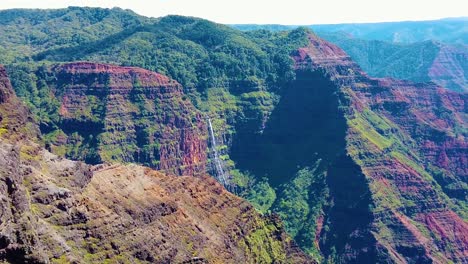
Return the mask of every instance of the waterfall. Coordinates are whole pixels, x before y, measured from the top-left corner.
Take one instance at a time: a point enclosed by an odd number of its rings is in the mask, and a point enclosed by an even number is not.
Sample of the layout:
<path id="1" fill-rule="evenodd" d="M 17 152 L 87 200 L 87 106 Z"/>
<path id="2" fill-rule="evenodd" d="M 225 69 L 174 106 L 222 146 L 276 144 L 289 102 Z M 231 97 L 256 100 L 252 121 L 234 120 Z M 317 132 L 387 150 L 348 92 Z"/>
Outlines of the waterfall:
<path id="1" fill-rule="evenodd" d="M 209 117 L 206 119 L 208 120 L 209 130 L 211 140 L 211 144 L 213 149 L 214 157 L 214 162 L 216 173 L 217 174 L 215 178 L 224 186 L 229 189 L 230 184 L 229 183 L 228 178 L 223 168 L 223 165 L 218 153 L 216 141 L 211 121 Z"/>

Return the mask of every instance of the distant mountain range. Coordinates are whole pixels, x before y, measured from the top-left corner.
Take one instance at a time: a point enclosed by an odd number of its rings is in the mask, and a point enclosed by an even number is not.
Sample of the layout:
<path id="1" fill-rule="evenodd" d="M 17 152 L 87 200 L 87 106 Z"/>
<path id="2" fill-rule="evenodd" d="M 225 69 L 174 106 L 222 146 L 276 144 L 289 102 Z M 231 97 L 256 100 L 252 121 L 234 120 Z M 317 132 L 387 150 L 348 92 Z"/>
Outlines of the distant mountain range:
<path id="1" fill-rule="evenodd" d="M 455 91 L 468 91 L 468 84 L 467 80 L 468 72 L 468 17 L 462 17 L 428 21 L 395 22 L 379 23 L 318 25 L 305 26 L 313 29 L 318 35 L 339 46 L 347 52 L 369 75 L 376 77 L 390 77 L 411 80 L 417 82 L 426 82 L 431 81 L 442 86 Z M 298 26 L 266 25 L 232 25 L 236 28 L 243 30 L 265 29 L 274 31 L 289 30 Z"/>
<path id="2" fill-rule="evenodd" d="M 294 26 L 284 25 L 266 25 L 244 24 L 231 25 L 240 30 L 246 30 L 265 29 L 277 31 L 280 30 L 290 30 L 300 26 L 304 26 L 312 29 L 319 34 L 322 32 L 340 32 L 348 34 L 355 38 L 370 40 L 377 40 L 401 43 L 411 43 L 429 40 L 433 40 L 448 43 L 468 44 L 468 17 L 460 17 L 456 18 L 447 18 L 438 20 L 416 21 L 389 22 L 371 23 L 357 23 L 335 24 L 309 25 L 298 25 Z"/>
<path id="3" fill-rule="evenodd" d="M 468 91 L 468 84 L 467 80 L 468 70 L 468 45 L 460 44 L 448 44 L 431 40 L 406 44 L 375 40 L 366 40 L 354 38 L 346 34 L 338 33 L 322 32 L 318 35 L 339 46 L 343 49 L 370 75 L 376 77 L 391 77 L 401 79 L 411 80 L 417 82 L 427 82 L 431 81 L 448 89 L 466 92 Z"/>

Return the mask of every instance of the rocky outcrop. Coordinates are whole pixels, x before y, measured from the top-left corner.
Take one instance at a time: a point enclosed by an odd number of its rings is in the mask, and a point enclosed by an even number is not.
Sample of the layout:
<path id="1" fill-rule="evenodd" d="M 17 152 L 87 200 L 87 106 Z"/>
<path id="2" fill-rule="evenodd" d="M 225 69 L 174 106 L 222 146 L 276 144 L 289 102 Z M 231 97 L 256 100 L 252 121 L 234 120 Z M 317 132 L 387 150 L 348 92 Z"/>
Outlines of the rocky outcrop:
<path id="1" fill-rule="evenodd" d="M 371 259 L 378 254 L 381 260 L 386 258 L 390 261 L 400 263 L 446 263 L 450 261 L 463 262 L 467 261 L 467 244 L 468 226 L 461 216 L 466 198 L 466 171 L 467 167 L 465 133 L 462 127 L 466 127 L 466 94 L 458 94 L 430 84 L 417 84 L 389 79 L 374 79 L 367 77 L 347 55 L 335 46 L 311 35 L 309 46 L 301 49 L 294 55 L 298 72 L 322 73 L 339 88 L 340 107 L 347 123 L 346 142 L 346 152 L 352 160 L 351 166 L 358 166 L 367 180 L 361 182 L 362 194 L 370 193 L 369 201 L 362 206 L 372 207 L 369 224 L 360 229 L 351 229 L 344 233 L 333 231 L 323 233 L 325 244 L 330 236 L 339 237 L 345 245 L 339 248 L 335 242 L 328 245 L 334 246 L 338 253 L 338 257 L 343 261 Z M 373 244 L 374 250 L 359 251 L 361 255 L 352 254 L 360 249 L 360 244 L 351 242 L 359 237 L 365 239 L 368 247 Z M 332 227 L 339 220 L 333 219 L 334 209 L 339 193 L 332 194 L 330 199 L 335 200 L 328 212 L 328 220 Z M 339 173 L 341 181 L 329 182 L 331 189 L 347 184 L 345 178 L 351 179 L 351 174 L 344 172 Z M 348 216 L 355 218 L 350 210 Z M 362 202 L 362 196 L 355 203 Z M 341 208 L 342 214 L 347 211 Z"/>
<path id="2" fill-rule="evenodd" d="M 93 163 L 106 162 L 135 162 L 178 175 L 196 175 L 204 172 L 206 162 L 207 134 L 206 125 L 201 115 L 183 94 L 181 85 L 165 76 L 144 69 L 83 62 L 54 66 L 48 74 L 53 77 L 48 83 L 60 103 L 59 113 L 60 117 L 59 130 L 48 131 L 51 136 L 52 150 L 65 146 L 68 157 Z"/>
<path id="3" fill-rule="evenodd" d="M 416 84 L 405 81 L 369 78 L 341 49 L 311 34 L 308 38 L 309 44 L 293 53 L 295 72 L 281 73 L 292 77 L 274 94 L 254 75 L 228 92 L 216 86 L 206 90 L 206 99 L 200 106 L 217 114 L 213 118 L 215 138 L 224 138 L 228 148 L 220 147 L 223 158 L 235 160 L 229 166 L 245 189 L 252 187 L 255 198 L 269 201 L 262 209 L 280 213 L 301 247 L 318 259 L 338 263 L 434 263 L 467 262 L 466 189 L 466 95 L 449 92 L 433 84 Z M 36 83 L 42 93 L 51 95 L 47 103 L 41 125 L 48 148 L 56 153 L 92 163 L 112 161 L 137 162 L 175 174 L 199 175 L 199 178 L 172 177 L 135 165 L 97 165 L 93 167 L 55 157 L 34 144 L 14 146 L 13 139 L 27 140 L 22 124 L 29 124 L 27 112 L 3 111 L 1 131 L 6 138 L 3 164 L 5 184 L 1 188 L 11 193 L 2 202 L 5 208 L 19 208 L 26 214 L 18 214 L 19 210 L 5 210 L 5 223 L 14 223 L 1 239 L 3 259 L 17 258 L 74 260 L 83 258 L 92 261 L 135 259 L 153 262 L 204 262 L 211 261 L 270 262 L 277 260 L 306 261 L 284 234 L 276 218 L 262 218 L 247 204 L 226 192 L 211 179 L 203 176 L 207 133 L 204 120 L 183 94 L 179 84 L 161 75 L 136 68 L 82 62 L 58 65 L 40 72 Z M 9 93 L 4 93 L 5 102 L 13 102 Z M 16 109 L 12 103 L 6 109 Z M 20 177 L 10 177 L 13 171 Z M 61 174 L 65 171 L 78 173 Z"/>
<path id="4" fill-rule="evenodd" d="M 432 262 L 439 263 L 466 261 L 466 236 L 468 231 L 465 220 L 466 186 L 466 124 L 466 95 L 452 92 L 432 84 L 417 84 L 407 81 L 369 78 L 346 53 L 334 45 L 310 33 L 308 46 L 298 49 L 292 56 L 295 62 L 296 79 L 281 91 L 279 101 L 271 113 L 261 134 L 249 133 L 250 140 L 232 148 L 230 153 L 239 169 L 250 172 L 258 177 L 268 177 L 268 181 L 277 191 L 278 198 L 269 209 L 281 215 L 288 229 L 304 250 L 320 258 L 320 252 L 326 260 L 342 263 L 374 263 L 379 262 L 418 263 Z M 325 174 L 325 187 L 318 176 Z M 318 159 L 321 165 L 310 172 Z M 321 198 L 315 198 L 312 194 L 319 194 Z"/>
<path id="5" fill-rule="evenodd" d="M 13 90 L 11 86 L 10 82 L 7 76 L 6 71 L 3 67 L 4 66 L 0 66 L 0 103 L 2 103 L 6 102 L 11 95 L 11 93 Z"/>
<path id="6" fill-rule="evenodd" d="M 0 142 L 0 188 L 2 192 L 0 222 L 0 260 L 15 263 L 47 263 L 55 246 L 70 249 L 54 228 L 46 219 L 38 217 L 38 203 L 51 203 L 70 198 L 70 193 L 87 185 L 91 177 L 90 167 L 79 162 L 74 162 L 57 158 L 45 151 L 39 146 L 27 140 L 20 144 L 12 144 L 2 138 Z M 68 222 L 77 217 L 76 212 L 71 209 Z M 69 210 L 65 206 L 63 201 L 56 206 L 62 210 Z M 31 193 L 40 193 L 36 200 L 31 200 Z M 55 185 L 50 183 L 51 177 L 56 177 Z M 51 210 L 42 212 L 50 215 L 55 211 Z M 38 182 L 33 182 L 33 175 Z"/>
<path id="7" fill-rule="evenodd" d="M 1 103 L 0 112 L 0 136 L 8 139 L 12 141 L 20 141 L 27 137 L 36 138 L 39 136 L 39 131 L 30 114 L 30 112 L 20 101 L 17 97 L 16 97 L 5 69 L 1 64 L 0 67 L 0 105 Z"/>

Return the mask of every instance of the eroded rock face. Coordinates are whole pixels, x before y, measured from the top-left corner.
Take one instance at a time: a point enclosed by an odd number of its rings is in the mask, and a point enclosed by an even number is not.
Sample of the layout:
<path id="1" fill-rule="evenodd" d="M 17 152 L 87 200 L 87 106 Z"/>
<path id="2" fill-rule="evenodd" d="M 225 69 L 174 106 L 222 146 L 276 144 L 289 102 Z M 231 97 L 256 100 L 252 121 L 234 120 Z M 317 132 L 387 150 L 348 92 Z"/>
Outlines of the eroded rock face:
<path id="1" fill-rule="evenodd" d="M 0 136 L 8 139 L 12 141 L 21 141 L 27 138 L 33 138 L 35 139 L 39 137 L 39 130 L 36 124 L 34 123 L 29 111 L 16 96 L 10 82 L 5 69 L 1 64 L 0 66 L 0 105 L 1 103 L 0 112 Z"/>
<path id="2" fill-rule="evenodd" d="M 334 244 L 335 248 L 343 261 L 350 261 L 377 258 L 402 263 L 428 263 L 467 262 L 467 249 L 468 225 L 459 215 L 465 213 L 462 208 L 466 202 L 467 157 L 466 132 L 462 128 L 467 126 L 466 105 L 467 95 L 451 92 L 431 84 L 418 84 L 390 79 L 374 79 L 367 77 L 347 55 L 335 46 L 310 35 L 310 46 L 300 49 L 294 56 L 298 73 L 319 72 L 331 80 L 339 90 L 342 113 L 347 120 L 346 153 L 365 175 L 366 181 L 362 182 L 363 194 L 370 193 L 369 201 L 362 205 L 372 208 L 369 226 L 343 232 L 335 231 L 323 232 L 325 246 L 330 236 L 337 235 L 344 245 Z M 352 179 L 351 175 L 346 176 L 341 173 L 341 182 L 334 181 L 330 189 L 346 183 L 346 178 Z M 327 221 L 333 225 L 337 220 L 332 219 L 335 205 L 329 209 Z M 362 244 L 351 242 L 357 239 L 367 241 L 367 250 L 363 251 Z M 349 216 L 353 217 L 353 211 L 349 211 Z M 331 199 L 338 199 L 332 194 Z"/>
<path id="3" fill-rule="evenodd" d="M 196 175 L 205 171 L 206 157 L 206 125 L 201 115 L 183 94 L 181 85 L 165 76 L 139 68 L 82 62 L 55 66 L 50 72 L 49 84 L 60 103 L 59 113 L 60 117 L 59 131 L 48 132 L 53 137 L 52 149 L 64 146 L 68 157 L 94 163 L 117 161 L 124 162 L 135 162 L 178 175 Z"/>
<path id="4" fill-rule="evenodd" d="M 6 70 L 2 67 L 4 66 L 0 66 L 0 103 L 4 103 L 10 96 L 12 91 L 13 91 L 9 80 L 8 79 L 6 72 Z"/>
<path id="5" fill-rule="evenodd" d="M 262 217 L 245 201 L 229 193 L 211 177 L 186 177 L 168 176 L 148 168 L 135 165 L 102 165 L 92 166 L 60 158 L 40 148 L 34 157 L 35 163 L 30 164 L 19 158 L 18 150 L 14 151 L 12 145 L 1 143 L 0 175 L 2 180 L 0 186 L 3 191 L 0 240 L 0 260 L 14 261 L 33 261 L 41 263 L 59 259 L 74 262 L 86 261 L 94 263 L 123 260 L 141 261 L 145 263 L 162 263 L 198 260 L 210 263 L 252 263 L 280 261 L 294 263 L 313 263 L 310 259 L 299 249 L 283 230 L 279 219 Z"/>
<path id="6" fill-rule="evenodd" d="M 47 262 L 48 258 L 44 252 L 47 241 L 41 240 L 40 235 L 41 223 L 37 218 L 31 205 L 30 195 L 32 186 L 28 175 L 34 173 L 43 177 L 41 164 L 38 158 L 43 151 L 41 146 L 34 142 L 38 141 L 39 131 L 26 107 L 18 100 L 13 91 L 4 69 L 0 66 L 0 92 L 5 95 L 0 103 L 0 223 L 0 260 L 15 263 L 35 263 Z M 73 181 L 79 181 L 86 184 L 86 175 L 91 175 L 87 172 L 86 166 L 81 166 L 80 163 L 69 162 L 58 166 L 47 166 L 48 175 L 62 176 L 68 172 L 79 176 Z M 70 186 L 74 186 L 79 183 L 71 183 Z"/>

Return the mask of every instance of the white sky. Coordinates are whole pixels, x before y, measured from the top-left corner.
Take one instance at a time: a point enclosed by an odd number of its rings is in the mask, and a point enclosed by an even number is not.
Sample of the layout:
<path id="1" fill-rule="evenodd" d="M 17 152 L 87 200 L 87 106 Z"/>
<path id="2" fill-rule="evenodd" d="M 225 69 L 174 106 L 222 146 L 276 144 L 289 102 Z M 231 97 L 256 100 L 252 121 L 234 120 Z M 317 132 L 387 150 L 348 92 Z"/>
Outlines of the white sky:
<path id="1" fill-rule="evenodd" d="M 230 24 L 241 24 L 250 23 L 265 24 L 269 23 L 278 24 L 291 24 L 298 25 L 332 23 L 397 21 L 408 20 L 426 20 L 450 17 L 468 16 L 468 1 L 464 0 L 168 0 L 0 0 L 0 9 L 19 8 L 61 8 L 69 6 L 82 6 L 119 7 L 132 10 L 139 14 L 152 17 L 158 17 L 170 14 L 184 15 L 205 18 L 216 22 Z"/>

